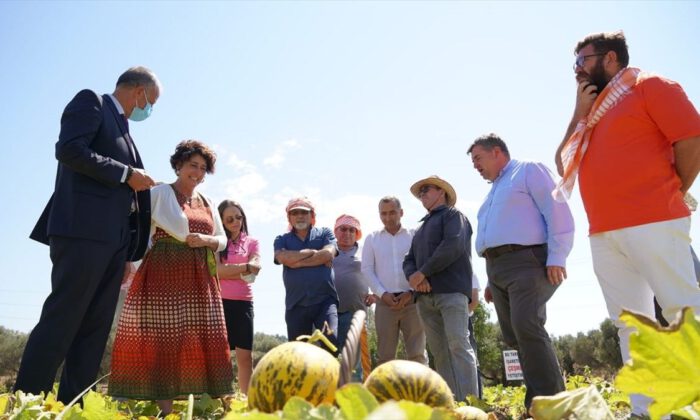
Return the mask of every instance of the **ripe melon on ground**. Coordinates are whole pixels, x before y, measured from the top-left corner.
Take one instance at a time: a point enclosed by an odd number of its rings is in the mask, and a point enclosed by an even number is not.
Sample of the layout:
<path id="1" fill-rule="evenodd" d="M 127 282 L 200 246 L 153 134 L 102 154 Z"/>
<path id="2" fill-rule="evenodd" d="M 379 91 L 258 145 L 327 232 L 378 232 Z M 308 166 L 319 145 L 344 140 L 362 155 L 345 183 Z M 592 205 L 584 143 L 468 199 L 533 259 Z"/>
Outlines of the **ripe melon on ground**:
<path id="1" fill-rule="evenodd" d="M 381 365 L 372 371 L 365 382 L 365 386 L 377 399 L 380 403 L 389 400 L 407 400 L 424 403 L 433 407 L 443 407 L 452 408 L 454 404 L 453 394 L 446 382 L 438 373 L 428 367 L 417 362 L 402 360 L 392 360 Z"/>
<path id="2" fill-rule="evenodd" d="M 299 341 L 283 343 L 272 349 L 260 360 L 252 373 L 248 396 L 248 404 L 250 408 L 270 413 L 282 409 L 289 398 L 297 395 L 315 405 L 325 402 L 332 403 L 334 399 L 339 377 L 339 361 L 328 352 L 315 345 Z"/>

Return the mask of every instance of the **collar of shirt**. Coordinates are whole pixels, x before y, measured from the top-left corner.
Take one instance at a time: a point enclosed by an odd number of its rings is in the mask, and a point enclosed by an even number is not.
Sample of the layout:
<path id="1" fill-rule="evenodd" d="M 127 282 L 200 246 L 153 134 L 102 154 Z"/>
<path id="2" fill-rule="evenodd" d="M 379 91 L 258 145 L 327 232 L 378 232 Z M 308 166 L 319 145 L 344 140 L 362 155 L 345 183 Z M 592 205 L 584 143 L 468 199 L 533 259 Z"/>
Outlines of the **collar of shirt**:
<path id="1" fill-rule="evenodd" d="M 110 94 L 108 94 L 108 95 L 114 104 L 117 109 L 118 113 L 122 115 L 125 115 L 124 109 L 114 95 Z"/>
<path id="2" fill-rule="evenodd" d="M 511 169 L 514 164 L 514 160 L 510 159 L 507 163 L 502 169 L 499 173 L 498 177 L 489 183 L 495 183 L 501 179 L 505 173 L 507 173 Z"/>
<path id="3" fill-rule="evenodd" d="M 429 211 L 429 213 L 419 220 L 419 222 L 423 222 L 430 218 L 432 215 L 442 211 L 448 208 L 446 204 L 443 204 Z"/>
<path id="4" fill-rule="evenodd" d="M 353 247 L 346 251 L 343 250 L 339 247 L 337 247 L 339 254 L 348 254 L 351 256 L 357 253 L 359 246 L 357 242 L 353 245 Z"/>
<path id="5" fill-rule="evenodd" d="M 398 231 L 394 234 L 392 234 L 385 228 L 384 228 L 379 232 L 388 234 L 392 236 L 395 236 L 405 232 L 409 232 L 408 229 L 407 229 L 402 226 L 401 226 Z"/>

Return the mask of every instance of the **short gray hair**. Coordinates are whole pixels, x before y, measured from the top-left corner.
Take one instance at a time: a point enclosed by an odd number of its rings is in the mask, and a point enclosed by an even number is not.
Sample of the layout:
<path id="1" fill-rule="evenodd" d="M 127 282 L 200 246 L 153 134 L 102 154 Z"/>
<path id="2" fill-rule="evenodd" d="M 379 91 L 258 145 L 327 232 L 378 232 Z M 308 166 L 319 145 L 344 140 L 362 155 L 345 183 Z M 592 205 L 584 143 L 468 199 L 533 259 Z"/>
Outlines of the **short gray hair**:
<path id="1" fill-rule="evenodd" d="M 379 202 L 379 206 L 380 205 L 384 203 L 395 203 L 396 207 L 400 209 L 401 209 L 401 205 L 400 201 L 397 197 L 393 196 L 386 196 L 382 198 L 381 198 Z"/>
<path id="2" fill-rule="evenodd" d="M 128 69 L 120 76 L 116 84 L 117 87 L 123 86 L 126 87 L 137 87 L 141 86 L 150 87 L 154 86 L 161 90 L 161 85 L 156 75 L 148 68 L 141 66 L 136 66 Z"/>

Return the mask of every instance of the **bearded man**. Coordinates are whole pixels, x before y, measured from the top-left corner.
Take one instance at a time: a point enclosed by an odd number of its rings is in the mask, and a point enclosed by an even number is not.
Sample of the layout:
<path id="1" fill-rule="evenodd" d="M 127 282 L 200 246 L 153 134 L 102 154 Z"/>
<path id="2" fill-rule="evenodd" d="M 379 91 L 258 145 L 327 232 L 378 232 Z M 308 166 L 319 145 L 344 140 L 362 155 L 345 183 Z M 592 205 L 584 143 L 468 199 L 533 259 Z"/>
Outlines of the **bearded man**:
<path id="1" fill-rule="evenodd" d="M 556 155 L 557 170 L 564 177 L 553 193 L 558 200 L 567 200 L 578 175 L 581 195 L 588 219 L 593 265 L 604 296 L 609 314 L 619 329 L 621 353 L 624 361 L 630 360 L 629 343 L 631 328 L 620 322 L 619 315 L 624 308 L 654 318 L 653 298 L 655 294 L 666 319 L 674 320 L 683 307 L 692 307 L 696 314 L 700 314 L 700 289 L 696 283 L 690 247 L 690 212 L 684 198 L 700 170 L 700 116 L 678 83 L 628 66 L 629 58 L 625 36 L 622 32 L 590 34 L 576 45 L 574 70 L 578 84 L 574 115 Z M 639 395 L 631 396 L 634 416 L 645 416 L 648 399 Z"/>

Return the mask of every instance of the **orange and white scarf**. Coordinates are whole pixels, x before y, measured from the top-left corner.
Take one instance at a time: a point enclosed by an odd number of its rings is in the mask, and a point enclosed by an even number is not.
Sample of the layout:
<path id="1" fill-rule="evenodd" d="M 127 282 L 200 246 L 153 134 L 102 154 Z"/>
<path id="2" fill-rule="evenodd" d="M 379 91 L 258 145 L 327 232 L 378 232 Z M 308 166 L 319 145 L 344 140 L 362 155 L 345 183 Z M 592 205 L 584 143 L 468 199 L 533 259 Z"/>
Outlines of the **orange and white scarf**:
<path id="1" fill-rule="evenodd" d="M 553 198 L 559 202 L 564 202 L 569 199 L 574 186 L 581 162 L 589 143 L 591 130 L 605 114 L 609 110 L 619 103 L 626 95 L 630 93 L 639 80 L 641 71 L 637 68 L 627 68 L 619 71 L 610 81 L 596 99 L 588 115 L 579 121 L 573 133 L 566 142 L 561 152 L 561 157 L 564 170 L 563 176 L 552 193 Z"/>

